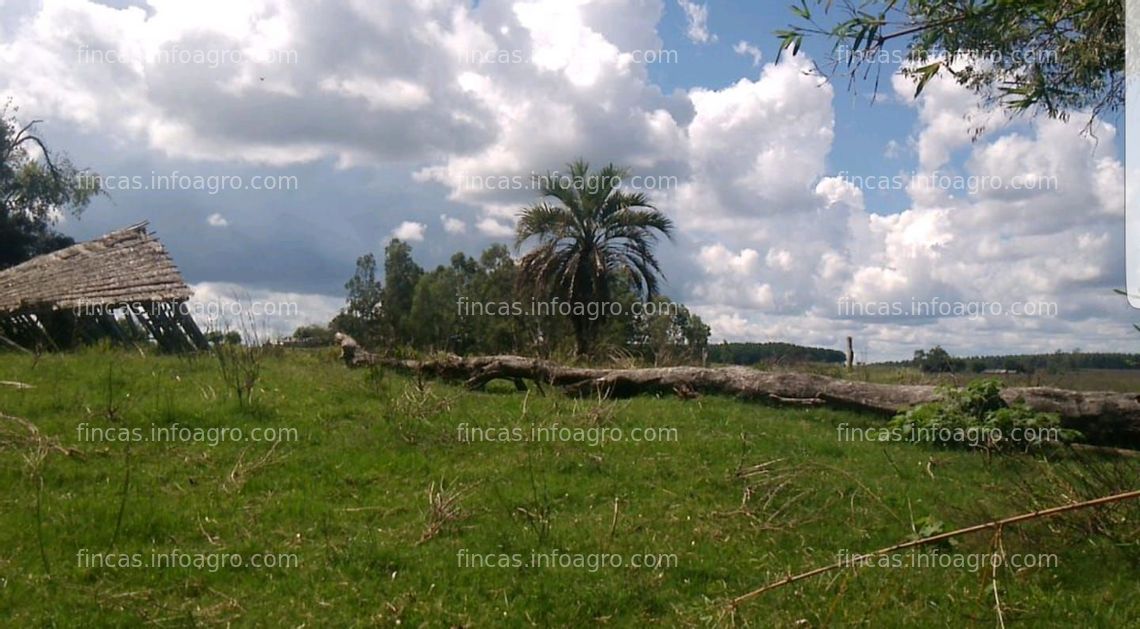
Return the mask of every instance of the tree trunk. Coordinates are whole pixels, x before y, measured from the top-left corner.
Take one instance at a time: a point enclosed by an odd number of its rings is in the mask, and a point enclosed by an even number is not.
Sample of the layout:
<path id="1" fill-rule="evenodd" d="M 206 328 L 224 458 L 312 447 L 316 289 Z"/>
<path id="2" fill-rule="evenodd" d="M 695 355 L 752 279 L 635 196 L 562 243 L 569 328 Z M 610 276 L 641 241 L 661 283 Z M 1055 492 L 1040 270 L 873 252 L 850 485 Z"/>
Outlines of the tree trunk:
<path id="1" fill-rule="evenodd" d="M 559 387 L 570 395 L 621 398 L 646 393 L 676 394 L 684 398 L 696 394 L 722 394 L 783 404 L 822 405 L 892 415 L 917 405 L 938 400 L 937 387 L 922 385 L 893 385 L 858 382 L 811 374 L 784 372 L 765 372 L 742 366 L 612 369 L 563 366 L 544 360 L 510 355 L 466 357 L 451 356 L 425 361 L 382 359 L 358 349 L 352 365 L 379 364 L 451 381 L 461 381 L 470 389 L 480 388 L 494 379 L 526 379 Z M 1006 404 L 1022 401 L 1032 410 L 1059 414 L 1064 427 L 1081 431 L 1089 443 L 1140 449 L 1140 395 L 1129 393 L 1074 391 L 1045 387 L 1008 387 L 1000 392 Z"/>

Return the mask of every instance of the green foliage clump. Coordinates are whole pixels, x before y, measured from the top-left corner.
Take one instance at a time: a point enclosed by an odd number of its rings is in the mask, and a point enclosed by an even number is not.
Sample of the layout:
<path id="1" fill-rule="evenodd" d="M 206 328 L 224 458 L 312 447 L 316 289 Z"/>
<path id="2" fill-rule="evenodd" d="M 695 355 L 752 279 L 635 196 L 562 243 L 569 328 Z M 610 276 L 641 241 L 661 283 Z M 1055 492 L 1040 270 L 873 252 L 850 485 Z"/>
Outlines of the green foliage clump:
<path id="1" fill-rule="evenodd" d="M 977 94 L 988 104 L 998 104 L 1011 114 L 1047 114 L 1049 118 L 1067 119 L 1070 112 L 1088 111 L 1090 128 L 1096 117 L 1123 107 L 1125 91 L 1125 3 L 1115 0 L 874 0 L 835 2 L 831 0 L 802 0 L 791 8 L 797 23 L 776 32 L 783 48 L 797 55 L 806 36 L 820 36 L 834 44 L 831 74 L 853 81 L 866 79 L 873 68 L 877 91 L 881 69 L 901 60 L 900 74 L 915 83 L 915 98 L 936 75 L 946 76 Z"/>
<path id="2" fill-rule="evenodd" d="M 22 124 L 15 119 L 16 108 L 9 102 L 0 105 L 0 270 L 11 267 L 37 256 L 75 244 L 71 238 L 55 230 L 54 226 L 66 212 L 78 217 L 94 198 L 103 192 L 99 175 L 73 165 L 66 155 L 50 151 L 34 129 L 38 121 Z"/>
<path id="3" fill-rule="evenodd" d="M 330 330 L 351 336 L 363 347 L 392 356 L 441 351 L 457 354 L 521 354 L 565 360 L 581 357 L 601 358 L 612 362 L 627 360 L 664 365 L 704 362 L 711 329 L 694 312 L 658 293 L 662 276 L 654 250 L 660 236 L 672 237 L 673 221 L 651 206 L 646 195 L 621 189 L 627 170 L 611 165 L 593 173 L 583 160 L 571 164 L 569 178 L 546 176 L 539 179 L 544 200 L 522 211 L 515 247 L 531 244 L 534 248 L 517 260 L 506 245 L 493 244 L 476 259 L 456 252 L 448 264 L 427 271 L 414 262 L 411 245 L 393 238 L 387 245 L 382 265 L 372 253 L 358 258 L 355 273 L 346 285 L 347 305 L 328 325 Z"/>
<path id="4" fill-rule="evenodd" d="M 1033 411 L 1021 402 L 1008 406 L 1000 396 L 1001 384 L 995 380 L 977 380 L 964 388 L 940 387 L 940 401 L 921 405 L 894 417 L 888 427 L 898 430 L 917 441 L 927 441 L 947 448 L 977 448 L 1000 452 L 1027 451 L 1038 448 L 1050 443 L 1075 441 L 1084 437 L 1079 431 L 1062 428 L 1058 414 Z"/>

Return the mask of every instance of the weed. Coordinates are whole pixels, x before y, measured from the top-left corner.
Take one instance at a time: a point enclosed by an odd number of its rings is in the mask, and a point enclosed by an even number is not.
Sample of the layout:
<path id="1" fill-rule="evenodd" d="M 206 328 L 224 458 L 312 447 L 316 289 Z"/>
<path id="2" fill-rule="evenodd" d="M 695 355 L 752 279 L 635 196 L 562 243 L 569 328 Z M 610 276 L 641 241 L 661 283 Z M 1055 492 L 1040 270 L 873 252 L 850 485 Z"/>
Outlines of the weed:
<path id="1" fill-rule="evenodd" d="M 467 514 L 460 504 L 461 500 L 475 488 L 458 485 L 448 487 L 442 478 L 438 483 L 432 482 L 427 492 L 428 506 L 426 513 L 426 527 L 418 542 L 420 544 L 427 542 L 465 518 Z"/>

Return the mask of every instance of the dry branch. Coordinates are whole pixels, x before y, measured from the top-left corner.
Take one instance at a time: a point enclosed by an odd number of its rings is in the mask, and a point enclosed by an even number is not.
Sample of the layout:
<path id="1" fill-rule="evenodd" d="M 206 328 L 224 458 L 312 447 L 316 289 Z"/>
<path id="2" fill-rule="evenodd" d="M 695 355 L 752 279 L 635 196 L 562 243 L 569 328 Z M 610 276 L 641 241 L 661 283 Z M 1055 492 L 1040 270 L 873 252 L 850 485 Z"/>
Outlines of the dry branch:
<path id="1" fill-rule="evenodd" d="M 13 443 L 19 447 L 33 446 L 37 450 L 41 450 L 45 453 L 49 451 L 54 451 L 69 457 L 83 458 L 79 450 L 62 446 L 57 438 L 43 434 L 36 425 L 25 419 L 0 412 L 0 439 L 0 447 Z M 23 431 L 12 431 L 5 422 L 9 422 L 20 427 Z"/>
<path id="2" fill-rule="evenodd" d="M 873 557 L 880 556 L 910 548 L 937 543 L 953 538 L 980 531 L 994 529 L 1000 530 L 1004 526 L 1057 515 L 1068 512 L 1127 500 L 1140 498 L 1140 489 L 1090 500 L 1017 515 L 972 526 L 929 537 L 902 543 L 842 560 L 834 563 L 773 582 L 730 600 L 730 606 L 734 609 L 768 591 L 805 579 L 836 570 L 846 566 L 857 565 Z"/>

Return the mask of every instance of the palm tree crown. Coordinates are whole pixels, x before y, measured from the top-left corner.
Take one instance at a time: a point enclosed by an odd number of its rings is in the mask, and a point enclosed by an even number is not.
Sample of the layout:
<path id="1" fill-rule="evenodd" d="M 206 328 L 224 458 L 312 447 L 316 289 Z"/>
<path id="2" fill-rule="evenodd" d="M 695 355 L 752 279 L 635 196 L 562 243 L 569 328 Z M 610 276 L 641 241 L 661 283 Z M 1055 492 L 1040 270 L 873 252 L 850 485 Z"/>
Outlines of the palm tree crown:
<path id="1" fill-rule="evenodd" d="M 531 240 L 537 241 L 536 247 L 521 259 L 519 279 L 550 294 L 576 303 L 608 301 L 610 294 L 610 285 L 618 276 L 627 277 L 637 295 L 649 300 L 658 294 L 659 280 L 663 275 L 653 250 L 661 233 L 671 239 L 674 225 L 670 219 L 651 205 L 644 193 L 622 191 L 621 182 L 627 178 L 629 171 L 610 164 L 597 173 L 590 173 L 588 163 L 579 160 L 569 165 L 569 175 L 549 175 L 539 179 L 543 200 L 522 210 L 516 233 L 516 249 Z M 587 353 L 590 339 L 598 321 L 586 317 L 572 317 L 579 353 Z"/>

